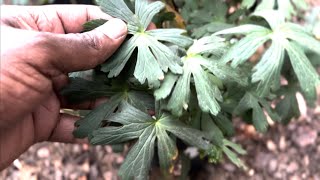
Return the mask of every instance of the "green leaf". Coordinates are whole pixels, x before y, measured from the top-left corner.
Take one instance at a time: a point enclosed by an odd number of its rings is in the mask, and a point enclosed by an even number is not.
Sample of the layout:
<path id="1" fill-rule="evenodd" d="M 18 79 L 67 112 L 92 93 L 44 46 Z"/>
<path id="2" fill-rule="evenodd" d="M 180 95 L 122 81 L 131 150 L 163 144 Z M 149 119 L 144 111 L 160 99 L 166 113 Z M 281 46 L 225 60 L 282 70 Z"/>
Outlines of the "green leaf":
<path id="1" fill-rule="evenodd" d="M 274 0 L 262 0 L 261 2 L 257 7 L 255 11 L 268 10 L 266 9 L 270 10 L 274 9 L 276 1 Z"/>
<path id="2" fill-rule="evenodd" d="M 89 136 L 92 132 L 100 127 L 103 120 L 109 116 L 116 108 L 121 101 L 121 97 L 118 95 L 114 95 L 116 96 L 111 97 L 109 101 L 99 106 L 88 114 L 88 115 L 83 118 L 82 118 L 75 123 L 76 129 L 73 133 L 73 135 L 77 138 L 84 138 Z"/>
<path id="3" fill-rule="evenodd" d="M 225 53 L 226 46 L 225 39 L 213 35 L 211 36 L 207 36 L 195 41 L 192 46 L 188 49 L 187 53 L 188 55 L 199 54 L 210 54 L 215 56 L 219 58 L 220 57 Z"/>
<path id="4" fill-rule="evenodd" d="M 167 114 L 164 114 L 161 119 L 161 121 L 159 121 L 161 126 L 165 128 L 171 133 L 188 144 L 192 146 L 194 146 L 200 149 L 208 149 L 211 145 L 209 141 L 208 140 L 208 136 L 207 134 L 200 131 L 192 128 L 186 125 L 181 122 L 176 120 L 171 116 Z"/>
<path id="5" fill-rule="evenodd" d="M 268 96 L 271 87 L 274 91 L 280 88 L 280 79 L 281 71 L 284 59 L 285 51 L 281 44 L 274 40 L 270 48 L 264 54 L 262 58 L 259 62 L 254 68 L 253 71 L 255 71 L 253 75 L 252 76 L 252 82 L 254 83 L 259 82 L 259 84 L 257 90 L 261 96 Z"/>
<path id="6" fill-rule="evenodd" d="M 109 20 L 101 19 L 94 19 L 96 20 L 89 21 L 84 24 L 83 25 L 83 32 L 87 32 L 92 30 L 102 25 L 108 21 Z"/>
<path id="7" fill-rule="evenodd" d="M 163 41 L 172 43 L 185 48 L 190 46 L 191 44 L 192 46 L 193 40 L 190 38 L 188 38 L 182 34 L 186 33 L 186 31 L 182 29 L 156 29 L 154 30 L 150 30 L 149 29 L 148 34 L 154 37 L 159 41 Z"/>
<path id="8" fill-rule="evenodd" d="M 162 10 L 165 6 L 166 5 L 159 1 L 158 1 L 151 3 L 148 2 L 148 0 L 136 0 L 135 3 L 135 13 L 139 18 L 143 26 L 144 30 L 146 30 L 154 16 Z"/>
<path id="9" fill-rule="evenodd" d="M 168 109 L 172 111 L 173 113 L 174 114 L 180 116 L 182 115 L 183 108 L 186 110 L 188 107 L 190 95 L 190 89 L 191 75 L 191 71 L 185 71 L 182 76 L 178 78 L 177 82 L 170 98 L 168 104 Z"/>
<path id="10" fill-rule="evenodd" d="M 230 48 L 230 50 L 224 56 L 221 61 L 225 63 L 226 63 L 232 60 L 231 66 L 235 68 L 236 67 L 248 60 L 257 50 L 260 47 L 267 41 L 270 39 L 266 34 L 251 34 L 242 39 Z"/>
<path id="11" fill-rule="evenodd" d="M 138 35 L 134 36 L 123 44 L 111 58 L 104 64 L 102 66 L 101 70 L 104 72 L 109 72 L 108 78 L 109 77 L 110 78 L 118 76 L 121 72 L 125 66 L 130 57 L 134 51 L 136 47 L 136 43 L 138 42 Z"/>
<path id="12" fill-rule="evenodd" d="M 200 56 L 194 56 L 189 57 L 185 57 L 184 62 L 184 74 L 179 78 L 171 96 L 168 103 L 168 108 L 176 115 L 181 116 L 183 108 L 187 110 L 188 106 L 190 97 L 190 90 L 191 74 L 193 77 L 197 94 L 198 102 L 201 109 L 205 112 L 209 112 L 214 115 L 218 114 L 220 107 L 217 101 L 222 101 L 222 97 L 217 85 L 213 82 L 208 73 L 204 71 L 202 65 L 201 61 L 202 57 Z"/>
<path id="13" fill-rule="evenodd" d="M 141 26 L 139 22 L 136 17 L 124 2 L 123 0 L 98 0 L 97 2 L 100 6 L 102 10 L 103 11 L 107 14 L 109 15 L 123 20 L 130 24 L 138 27 Z"/>
<path id="14" fill-rule="evenodd" d="M 300 117 L 300 111 L 298 102 L 296 96 L 297 91 L 290 89 L 285 89 L 284 96 L 284 98 L 280 100 L 276 106 L 276 112 L 280 115 L 281 121 L 284 125 L 285 124 L 289 123 L 292 118 L 296 118 Z"/>
<path id="15" fill-rule="evenodd" d="M 237 152 L 238 154 L 243 155 L 247 154 L 246 150 L 244 150 L 241 146 L 230 141 L 226 139 L 225 138 L 223 142 L 224 144 L 224 145 L 231 148 Z"/>
<path id="16" fill-rule="evenodd" d="M 263 18 L 267 21 L 270 26 L 272 30 L 274 30 L 281 25 L 285 23 L 285 18 L 281 12 L 272 10 L 260 10 L 262 11 L 257 11 L 252 15 L 254 16 L 258 16 Z M 280 0 L 282 1 L 284 0 Z"/>
<path id="17" fill-rule="evenodd" d="M 253 124 L 258 131 L 260 132 L 264 132 L 267 130 L 268 124 L 267 119 L 259 103 L 259 100 L 252 94 L 248 92 L 246 94 L 239 103 L 235 110 L 234 111 L 235 114 L 240 115 L 250 110 L 252 110 Z"/>
<path id="18" fill-rule="evenodd" d="M 313 36 L 302 27 L 296 24 L 290 23 L 286 23 L 281 29 L 285 34 L 287 38 L 292 40 L 304 47 L 318 54 L 320 54 L 320 41 L 315 39 Z"/>
<path id="19" fill-rule="evenodd" d="M 206 24 L 204 25 L 199 27 L 195 27 L 193 30 L 192 36 L 198 38 L 200 38 L 206 35 L 209 35 L 229 28 L 233 28 L 235 26 L 232 24 L 230 24 L 222 22 L 212 22 L 208 24 Z"/>
<path id="20" fill-rule="evenodd" d="M 111 87 L 105 84 L 101 81 L 91 81 L 80 78 L 70 78 L 70 82 L 68 86 L 62 89 L 63 90 L 59 93 L 64 96 L 65 96 L 68 102 L 73 104 L 95 99 L 103 97 L 107 97 L 111 96 L 115 93 L 114 92 L 111 88 Z"/>
<path id="21" fill-rule="evenodd" d="M 210 139 L 215 145 L 222 146 L 224 137 L 223 134 L 216 124 L 214 122 L 210 114 L 204 113 L 202 113 L 201 124 L 201 128 L 204 132 L 208 133 L 208 137 L 210 137 Z"/>
<path id="22" fill-rule="evenodd" d="M 136 144 L 132 147 L 127 155 L 125 160 L 121 166 L 119 170 L 119 174 L 121 178 L 122 179 L 126 180 L 127 179 L 137 179 L 142 180 L 147 179 L 151 165 L 152 160 L 154 155 L 154 146 L 156 137 L 155 136 L 155 129 L 151 127 L 147 127 L 144 131 Z"/>
<path id="23" fill-rule="evenodd" d="M 282 12 L 285 16 L 287 19 L 291 19 L 293 16 L 297 16 L 299 12 L 299 11 L 306 10 L 307 10 L 308 5 L 306 1 L 302 0 L 279 0 L 277 1 L 278 5 L 278 10 Z"/>
<path id="24" fill-rule="evenodd" d="M 135 9 L 136 13 L 135 16 L 121 0 L 117 1 L 111 0 L 106 0 L 104 1 L 109 2 L 115 7 L 119 9 L 124 9 L 124 13 L 117 10 L 113 10 L 108 7 L 101 6 L 109 11 L 113 11 L 114 16 L 126 20 L 129 24 L 129 33 L 133 35 L 106 63 L 102 65 L 102 71 L 107 73 L 109 72 L 108 78 L 110 78 L 118 76 L 124 68 L 136 48 L 138 49 L 138 55 L 134 75 L 137 80 L 143 85 L 148 80 L 149 88 L 157 88 L 160 84 L 160 80 L 164 79 L 164 74 L 169 70 L 175 74 L 182 74 L 182 68 L 180 65 L 180 59 L 177 55 L 161 42 L 167 42 L 175 44 L 182 47 L 187 46 L 192 43 L 191 39 L 182 35 L 186 31 L 175 29 L 168 29 L 146 30 L 147 27 L 150 23 L 155 14 L 159 12 L 164 7 L 164 3 L 158 2 L 150 3 L 146 0 L 139 0 L 135 1 Z M 131 32 L 130 30 L 130 21 L 132 26 L 136 26 Z"/>
<path id="25" fill-rule="evenodd" d="M 139 47 L 138 45 L 138 54 L 136 67 L 134 72 L 134 76 L 138 79 L 141 84 L 144 84 L 148 78 L 148 83 L 151 88 L 160 86 L 160 80 L 164 78 L 164 74 L 161 69 L 160 65 L 157 63 L 156 59 L 149 49 L 148 46 L 144 45 L 140 45 Z"/>
<path id="26" fill-rule="evenodd" d="M 221 81 L 218 77 L 224 80 L 238 81 L 241 83 L 246 84 L 245 80 L 239 80 L 241 76 L 234 72 L 222 72 L 225 70 L 231 70 L 231 68 L 226 67 L 227 65 L 218 64 L 218 62 L 214 62 L 214 58 L 217 58 L 221 57 L 221 52 L 226 46 L 222 39 L 215 36 L 208 37 L 205 37 L 198 40 L 191 46 L 187 52 L 187 56 L 183 57 L 182 60 L 184 64 L 183 69 L 184 70 L 183 75 L 179 77 L 175 87 L 173 87 L 173 81 L 169 84 L 170 86 L 161 88 L 161 92 L 165 92 L 163 98 L 167 96 L 170 88 L 174 89 L 169 99 L 167 107 L 174 114 L 178 116 L 182 116 L 183 109 L 187 110 L 189 105 L 190 93 L 190 84 L 193 80 L 197 95 L 198 103 L 203 112 L 209 112 L 213 115 L 217 115 L 221 109 L 218 101 L 223 101 L 221 93 L 218 87 Z M 208 55 L 209 54 L 213 59 L 206 58 L 204 55 Z M 220 67 L 225 69 L 219 70 Z"/>
<path id="27" fill-rule="evenodd" d="M 165 78 L 164 81 L 159 89 L 155 90 L 154 95 L 156 98 L 156 100 L 159 100 L 167 98 L 170 94 L 172 89 L 173 89 L 174 86 L 176 81 L 177 81 L 178 78 L 179 77 L 171 73 L 168 73 Z"/>
<path id="28" fill-rule="evenodd" d="M 131 90 L 125 93 L 128 96 L 125 96 L 125 100 L 131 105 L 143 111 L 144 112 L 148 112 L 148 110 L 154 110 L 155 108 L 155 104 L 154 97 L 150 94 L 148 92 L 142 91 L 137 91 Z"/>
<path id="29" fill-rule="evenodd" d="M 299 80 L 302 89 L 308 100 L 309 98 L 314 100 L 317 95 L 316 94 L 316 86 L 319 85 L 320 81 L 319 80 L 319 76 L 314 68 L 304 53 L 299 46 L 294 43 L 288 43 L 284 46 L 288 52 L 292 66 Z"/>
<path id="30" fill-rule="evenodd" d="M 222 101 L 223 99 L 221 94 L 217 86 L 213 83 L 211 79 L 209 79 L 207 73 L 202 69 L 200 65 L 198 66 L 194 65 L 191 69 L 192 74 L 193 74 L 197 95 L 199 105 L 203 112 L 209 112 L 214 115 L 217 115 L 220 111 L 221 109 L 219 103 L 218 105 L 218 101 Z M 191 61 L 193 60 L 189 60 L 187 61 Z"/>
<path id="31" fill-rule="evenodd" d="M 228 65 L 219 62 L 213 61 L 211 61 L 208 65 L 207 67 L 214 75 L 220 79 L 225 83 L 228 83 L 235 82 L 242 86 L 247 86 L 248 84 L 248 80 L 247 75 L 240 71 L 243 69 L 239 68 L 233 68 Z"/>
<path id="32" fill-rule="evenodd" d="M 245 169 L 247 168 L 244 164 L 238 157 L 236 153 L 243 155 L 247 153 L 246 152 L 243 148 L 236 144 L 232 142 L 225 139 L 224 142 L 223 151 L 232 162 L 239 167 L 241 167 Z M 231 151 L 230 148 L 231 148 L 236 152 Z"/>
<path id="33" fill-rule="evenodd" d="M 215 123 L 219 128 L 226 136 L 230 136 L 234 135 L 235 131 L 232 123 L 230 119 L 223 115 L 224 114 L 219 113 L 218 115 L 213 117 L 213 119 Z"/>
<path id="34" fill-rule="evenodd" d="M 143 112 L 124 102 L 119 108 L 118 112 L 108 117 L 108 121 L 120 124 L 120 126 L 108 126 L 97 130 L 93 132 L 90 141 L 93 144 L 117 144 L 134 139 L 138 139 L 134 146 L 130 150 L 125 160 L 120 169 L 119 174 L 122 179 L 145 179 L 148 177 L 149 171 L 154 154 L 155 142 L 157 142 L 158 154 L 160 161 L 160 165 L 166 173 L 172 171 L 173 164 L 179 154 L 173 138 L 169 136 L 168 132 L 184 141 L 190 145 L 192 145 L 204 150 L 211 146 L 209 142 L 208 142 L 206 134 L 190 127 L 177 120 L 172 116 L 165 113 L 160 113 L 159 117 L 154 118 Z"/>
<path id="35" fill-rule="evenodd" d="M 241 7 L 244 8 L 249 9 L 255 4 L 256 0 L 243 0 L 241 4 Z"/>
<path id="36" fill-rule="evenodd" d="M 175 141 L 171 138 L 170 138 L 165 129 L 164 129 L 160 126 L 156 126 L 157 143 L 159 160 L 160 166 L 163 171 L 164 169 L 164 173 L 167 174 L 172 173 L 174 169 L 174 161 L 177 159 L 178 155 L 178 150 L 176 146 Z"/>
<path id="37" fill-rule="evenodd" d="M 215 35 L 233 34 L 242 34 L 246 35 L 255 33 L 260 34 L 267 34 L 271 32 L 270 29 L 266 28 L 262 26 L 250 24 L 246 24 L 248 25 L 243 25 L 236 27 L 223 30 L 215 33 Z"/>

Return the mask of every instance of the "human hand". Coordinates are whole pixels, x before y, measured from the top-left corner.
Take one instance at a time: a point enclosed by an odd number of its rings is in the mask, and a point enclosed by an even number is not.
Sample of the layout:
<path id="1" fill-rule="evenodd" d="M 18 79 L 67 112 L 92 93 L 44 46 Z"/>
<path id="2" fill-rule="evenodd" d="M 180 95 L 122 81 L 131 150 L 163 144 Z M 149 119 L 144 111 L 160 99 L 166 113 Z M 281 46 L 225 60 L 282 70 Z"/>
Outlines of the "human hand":
<path id="1" fill-rule="evenodd" d="M 72 134 L 74 122 L 79 118 L 60 113 L 60 109 L 64 108 L 85 109 L 93 108 L 97 102 L 90 102 L 71 107 L 59 98 L 58 93 L 68 82 L 67 73 L 77 71 L 91 69 L 103 62 L 120 46 L 127 33 L 126 25 L 121 20 L 113 19 L 104 13 L 96 6 L 76 5 L 64 5 L 52 6 L 27 7 L 23 6 L 1 6 L 1 52 L 0 81 L 0 170 L 4 168 L 32 145 L 38 142 L 45 141 L 67 142 L 71 143 L 76 141 Z M 80 34 L 83 24 L 87 21 L 101 18 L 110 20 L 102 26 L 90 32 Z"/>

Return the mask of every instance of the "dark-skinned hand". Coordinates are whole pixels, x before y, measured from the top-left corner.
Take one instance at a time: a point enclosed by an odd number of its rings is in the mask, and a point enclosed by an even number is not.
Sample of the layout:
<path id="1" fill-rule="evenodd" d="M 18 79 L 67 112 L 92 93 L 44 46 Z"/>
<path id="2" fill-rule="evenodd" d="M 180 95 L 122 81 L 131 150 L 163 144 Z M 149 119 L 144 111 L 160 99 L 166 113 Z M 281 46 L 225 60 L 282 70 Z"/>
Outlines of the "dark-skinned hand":
<path id="1" fill-rule="evenodd" d="M 89 102 L 74 106 L 68 105 L 63 99 L 59 97 L 58 93 L 68 82 L 67 73 L 90 69 L 102 63 L 115 52 L 125 38 L 127 31 L 125 23 L 118 19 L 113 19 L 104 13 L 96 6 L 76 5 L 51 5 L 49 6 L 1 6 L 1 44 L 0 89 L 0 170 L 7 166 L 35 143 L 43 141 L 50 141 L 71 143 L 78 142 L 73 136 L 74 122 L 79 118 L 61 113 L 61 109 L 65 108 L 82 109 L 91 109 L 100 102 Z M 85 33 L 81 33 L 83 24 L 87 21 L 101 18 L 110 20 L 95 30 Z"/>

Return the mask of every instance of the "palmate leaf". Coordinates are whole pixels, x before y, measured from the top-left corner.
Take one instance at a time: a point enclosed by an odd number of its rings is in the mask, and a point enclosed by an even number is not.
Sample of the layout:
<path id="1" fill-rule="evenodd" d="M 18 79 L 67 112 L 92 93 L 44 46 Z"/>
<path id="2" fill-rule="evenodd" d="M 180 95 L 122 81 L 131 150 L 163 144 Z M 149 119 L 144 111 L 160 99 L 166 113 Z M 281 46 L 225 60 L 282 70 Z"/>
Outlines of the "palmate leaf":
<path id="1" fill-rule="evenodd" d="M 107 119 L 108 116 L 111 115 L 121 102 L 126 102 L 139 109 L 145 112 L 147 112 L 154 109 L 154 99 L 151 95 L 144 91 L 132 90 L 128 88 L 126 83 L 121 82 L 121 84 L 117 85 L 113 82 L 113 86 L 107 85 L 102 81 L 90 81 L 79 78 L 71 78 L 71 83 L 67 87 L 62 90 L 61 94 L 66 97 L 69 103 L 79 103 L 90 100 L 106 97 L 108 98 L 108 101 L 102 104 L 93 110 L 87 115 L 76 122 L 75 125 L 77 127 L 73 133 L 75 137 L 80 138 L 84 138 L 90 136 L 92 132 L 102 126 L 103 124 L 102 122 Z"/>
<path id="2" fill-rule="evenodd" d="M 223 151 L 226 155 L 230 161 L 239 167 L 241 167 L 245 169 L 247 168 L 243 162 L 238 158 L 237 154 L 244 155 L 248 153 L 240 146 L 239 145 L 232 142 L 226 139 L 224 139 L 223 144 L 224 144 L 222 149 Z"/>
<path id="3" fill-rule="evenodd" d="M 279 101 L 276 106 L 276 111 L 279 115 L 281 119 L 280 122 L 284 124 L 285 124 L 289 123 L 292 118 L 296 118 L 300 117 L 300 111 L 298 101 L 296 95 L 299 89 L 288 86 L 281 88 L 279 95 L 281 95 L 285 97 Z"/>
<path id="4" fill-rule="evenodd" d="M 93 110 L 87 115 L 76 122 L 75 124 L 77 128 L 75 129 L 73 133 L 75 137 L 80 138 L 84 138 L 90 136 L 93 131 L 97 129 L 103 125 L 102 122 L 107 119 L 109 115 L 111 115 L 120 104 L 122 102 L 126 102 L 137 108 L 138 108 L 146 112 L 149 110 L 153 110 L 154 108 L 153 104 L 154 104 L 153 98 L 148 94 L 147 93 L 131 90 L 133 91 L 125 91 L 119 92 L 114 95 L 105 103 L 101 105 Z"/>
<path id="5" fill-rule="evenodd" d="M 232 69 L 226 65 L 218 63 L 214 58 L 220 58 L 225 51 L 226 45 L 223 39 L 213 36 L 209 36 L 194 42 L 187 52 L 187 56 L 183 57 L 182 60 L 184 64 L 183 69 L 183 75 L 179 77 L 176 77 L 170 74 L 161 87 L 157 90 L 155 92 L 156 99 L 165 99 L 172 93 L 168 100 L 167 108 L 176 115 L 181 116 L 183 109 L 187 109 L 189 105 L 191 81 L 193 82 L 196 90 L 198 102 L 200 107 L 203 112 L 208 112 L 214 115 L 218 114 L 221 108 L 218 102 L 223 100 L 219 89 L 219 85 L 215 80 L 216 77 L 227 82 L 232 81 L 245 85 L 247 81 Z M 210 54 L 210 58 L 206 58 L 203 54 Z M 213 74 L 215 78 L 212 78 Z"/>
<path id="6" fill-rule="evenodd" d="M 187 25 L 187 29 L 191 31 L 192 37 L 199 38 L 210 35 L 218 31 L 235 26 L 228 23 L 232 16 L 228 20 L 227 16 L 228 12 L 228 7 L 224 1 L 218 0 L 204 0 L 202 1 L 186 1 L 182 9 L 182 15 L 186 21 Z"/>
<path id="7" fill-rule="evenodd" d="M 294 16 L 298 15 L 299 12 L 307 10 L 308 6 L 307 2 L 304 0 L 275 0 L 277 1 L 271 0 L 262 0 L 258 5 L 255 11 L 257 12 L 263 10 L 274 10 L 277 6 L 277 10 L 283 14 L 287 19 L 291 19 Z M 253 0 L 245 0 L 243 1 L 244 5 L 251 5 L 252 1 Z"/>
<path id="8" fill-rule="evenodd" d="M 175 74 L 181 74 L 182 70 L 179 57 L 171 51 L 168 47 L 160 42 L 167 42 L 175 44 L 181 47 L 186 47 L 192 44 L 192 39 L 182 35 L 186 31 L 178 29 L 165 29 L 147 30 L 147 28 L 153 18 L 160 10 L 164 8 L 164 4 L 158 1 L 156 2 L 150 3 L 146 0 L 135 0 L 135 14 L 128 8 L 122 0 L 105 0 L 100 5 L 103 11 L 115 17 L 120 18 L 128 23 L 129 33 L 134 36 L 124 43 L 121 47 L 106 63 L 102 65 L 102 71 L 109 73 L 108 77 L 110 78 L 118 76 L 132 55 L 135 49 L 138 49 L 138 55 L 134 75 L 136 79 L 138 79 L 141 84 L 143 84 L 147 81 L 150 88 L 159 87 L 160 81 L 164 78 L 164 74 L 169 70 Z M 112 6 L 108 5 L 112 3 Z"/>
<path id="9" fill-rule="evenodd" d="M 316 40 L 300 26 L 290 23 L 286 23 L 278 12 L 270 11 L 259 11 L 253 15 L 264 18 L 270 25 L 271 29 L 256 25 L 243 25 L 238 27 L 224 30 L 215 34 L 246 34 L 247 36 L 234 45 L 222 59 L 222 62 L 227 62 L 232 61 L 231 66 L 237 67 L 249 59 L 255 52 L 259 46 L 263 45 L 266 41 L 271 40 L 272 44 L 263 56 L 259 63 L 253 69 L 254 73 L 252 77 L 252 83 L 259 83 L 258 88 L 259 95 L 266 96 L 269 94 L 270 88 L 277 90 L 280 86 L 280 73 L 283 65 L 284 49 L 288 52 L 292 65 L 297 75 L 302 88 L 307 98 L 314 98 L 315 94 L 315 87 L 318 83 L 319 76 L 314 69 L 302 50 L 296 47 L 295 42 L 317 53 L 320 53 L 320 42 Z M 307 72 L 302 73 L 302 69 Z"/>
<path id="10" fill-rule="evenodd" d="M 112 126 L 101 128 L 93 132 L 93 137 L 89 140 L 93 144 L 116 144 L 123 143 L 130 140 L 138 139 L 134 146 L 130 150 L 125 160 L 120 169 L 119 173 L 122 179 L 147 179 L 154 154 L 155 144 L 157 144 L 159 158 L 161 167 L 168 172 L 172 171 L 173 163 L 179 154 L 174 140 L 171 135 L 175 136 L 189 144 L 205 150 L 209 148 L 210 144 L 207 140 L 206 134 L 191 128 L 180 122 L 172 116 L 165 113 L 159 113 L 159 117 L 154 118 L 143 112 L 133 107 L 127 103 L 123 103 L 119 108 L 119 111 L 108 118 L 109 121 L 122 124 L 120 126 L 114 127 Z"/>
<path id="11" fill-rule="evenodd" d="M 283 64 L 285 52 L 285 50 L 281 45 L 281 44 L 276 41 L 275 42 L 274 41 L 269 49 L 268 49 L 259 62 L 254 68 L 253 71 L 255 71 L 253 75 L 252 76 L 252 82 L 254 83 L 259 82 L 259 84 L 257 90 L 259 93 L 264 95 L 269 94 L 270 87 L 275 87 L 272 89 L 279 89 L 280 87 L 280 83 L 281 69 Z"/>
<path id="12" fill-rule="evenodd" d="M 274 111 L 267 102 L 263 99 L 258 97 L 252 93 L 251 92 L 247 92 L 238 105 L 234 110 L 234 114 L 239 115 L 241 115 L 249 111 L 249 112 L 252 111 L 252 122 L 255 128 L 260 132 L 266 132 L 268 125 L 267 119 L 265 114 L 264 113 L 263 108 L 265 109 L 268 114 L 273 120 L 278 121 L 280 120 L 280 118 Z"/>
<path id="13" fill-rule="evenodd" d="M 319 74 L 318 76 L 317 72 L 310 62 L 307 57 L 304 53 L 299 46 L 294 43 L 288 43 L 285 47 L 288 53 L 293 68 L 299 80 L 302 90 L 304 93 L 307 99 L 316 99 L 317 94 L 316 89 L 317 86 L 320 85 Z"/>
<path id="14" fill-rule="evenodd" d="M 69 104 L 70 103 L 74 104 L 76 103 L 80 103 L 89 100 L 96 99 L 102 97 L 108 97 L 113 95 L 114 93 L 110 85 L 105 84 L 103 81 L 91 81 L 80 78 L 70 78 L 70 82 L 68 86 L 63 89 L 60 93 L 61 95 L 65 96 Z"/>

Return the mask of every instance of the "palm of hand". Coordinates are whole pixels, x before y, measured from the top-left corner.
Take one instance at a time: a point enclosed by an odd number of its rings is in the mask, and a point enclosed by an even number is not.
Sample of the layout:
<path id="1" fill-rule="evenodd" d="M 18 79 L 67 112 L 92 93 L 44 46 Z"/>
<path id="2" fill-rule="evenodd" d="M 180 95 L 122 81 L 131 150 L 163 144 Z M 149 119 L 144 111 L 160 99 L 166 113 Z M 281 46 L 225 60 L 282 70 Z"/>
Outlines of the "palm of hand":
<path id="1" fill-rule="evenodd" d="M 8 164 L 35 143 L 42 141 L 76 142 L 72 135 L 73 125 L 77 118 L 72 116 L 60 113 L 60 109 L 67 108 L 87 109 L 95 106 L 95 102 L 90 102 L 75 106 L 71 106 L 65 103 L 57 92 L 68 83 L 67 73 L 69 72 L 93 68 L 112 54 L 120 44 L 124 38 L 123 36 L 110 38 L 108 34 L 96 31 L 97 36 L 92 36 L 92 34 L 73 34 L 81 31 L 83 23 L 89 20 L 100 18 L 110 19 L 110 17 L 99 10 L 98 7 L 88 6 L 61 6 L 57 8 L 56 6 L 38 7 L 11 7 L 6 7 L 1 9 L 1 31 L 7 35 L 1 39 L 1 84 L 0 88 L 1 96 L 0 113 L 1 111 L 0 126 L 0 170 Z M 86 51 L 81 56 L 72 50 L 82 49 Z M 92 62 L 88 61 L 89 58 L 94 60 Z M 101 42 L 102 38 L 106 42 Z M 125 34 L 125 28 L 122 34 Z M 109 28 L 114 25 L 110 24 Z"/>

